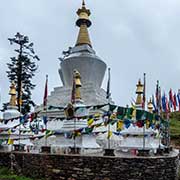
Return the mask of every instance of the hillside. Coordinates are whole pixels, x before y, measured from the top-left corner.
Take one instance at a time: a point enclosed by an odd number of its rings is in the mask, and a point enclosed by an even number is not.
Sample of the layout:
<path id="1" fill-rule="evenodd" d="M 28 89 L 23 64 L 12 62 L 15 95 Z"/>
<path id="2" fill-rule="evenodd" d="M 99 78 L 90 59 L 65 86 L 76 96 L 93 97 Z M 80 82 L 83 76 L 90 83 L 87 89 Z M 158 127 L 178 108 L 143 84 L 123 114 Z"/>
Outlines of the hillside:
<path id="1" fill-rule="evenodd" d="M 177 147 L 180 148 L 180 112 L 173 112 L 172 114 L 171 112 L 170 119 L 170 127 L 171 143 L 172 145 Z"/>

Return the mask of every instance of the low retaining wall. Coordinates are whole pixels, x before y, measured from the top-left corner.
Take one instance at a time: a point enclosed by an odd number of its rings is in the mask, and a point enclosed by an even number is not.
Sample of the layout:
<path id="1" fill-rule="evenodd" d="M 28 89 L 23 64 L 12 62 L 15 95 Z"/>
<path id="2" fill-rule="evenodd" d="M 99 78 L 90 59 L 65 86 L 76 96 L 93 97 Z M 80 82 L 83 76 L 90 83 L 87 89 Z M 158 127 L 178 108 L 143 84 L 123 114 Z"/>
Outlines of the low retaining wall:
<path id="1" fill-rule="evenodd" d="M 5 152 L 0 152 L 0 166 L 5 166 L 11 168 L 16 171 L 16 173 L 25 175 L 34 179 L 40 178 L 50 180 L 56 180 L 60 179 L 65 180 L 177 180 L 178 161 L 179 163 L 177 151 L 172 153 L 168 156 L 154 157 L 101 157 L 92 156 L 66 155 L 40 154 L 22 153 L 15 152 L 11 153 Z"/>

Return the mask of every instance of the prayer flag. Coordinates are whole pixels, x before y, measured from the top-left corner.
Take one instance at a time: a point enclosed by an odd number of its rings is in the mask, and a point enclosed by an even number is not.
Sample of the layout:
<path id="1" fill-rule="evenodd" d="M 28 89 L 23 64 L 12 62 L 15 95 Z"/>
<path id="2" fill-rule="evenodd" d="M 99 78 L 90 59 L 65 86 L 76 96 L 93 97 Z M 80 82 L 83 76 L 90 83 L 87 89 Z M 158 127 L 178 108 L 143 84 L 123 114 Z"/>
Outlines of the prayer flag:
<path id="1" fill-rule="evenodd" d="M 179 112 L 180 110 L 180 88 L 178 91 L 177 97 L 179 108 Z"/>
<path id="2" fill-rule="evenodd" d="M 43 116 L 43 121 L 46 126 L 48 119 L 47 121 L 47 116 Z"/>
<path id="3" fill-rule="evenodd" d="M 8 145 L 13 145 L 14 141 L 14 140 L 9 138 L 8 141 Z"/>
<path id="4" fill-rule="evenodd" d="M 162 97 L 162 108 L 165 113 L 166 111 L 166 96 L 164 92 L 164 95 Z"/>
<path id="5" fill-rule="evenodd" d="M 170 112 L 169 101 L 168 103 L 168 98 L 166 96 L 166 113 Z"/>
<path id="6" fill-rule="evenodd" d="M 159 85 L 159 81 L 157 81 L 156 90 L 156 112 L 159 114 L 162 109 L 161 96 L 161 89 Z"/>
<path id="7" fill-rule="evenodd" d="M 170 107 L 172 108 L 174 100 L 172 99 L 174 99 L 173 96 L 172 89 L 170 89 L 169 94 L 169 99 Z"/>
<path id="8" fill-rule="evenodd" d="M 12 132 L 10 128 L 8 131 L 8 135 L 11 135 Z"/>
<path id="9" fill-rule="evenodd" d="M 113 133 L 111 132 L 113 131 L 108 131 L 107 139 L 110 139 Z"/>
<path id="10" fill-rule="evenodd" d="M 45 134 L 45 138 L 47 138 L 52 135 L 53 135 L 53 131 L 49 130 L 46 130 Z"/>
<path id="11" fill-rule="evenodd" d="M 176 110 L 177 104 L 176 93 L 174 93 L 173 101 L 174 100 L 173 102 L 174 110 L 175 112 Z"/>
<path id="12" fill-rule="evenodd" d="M 156 103 L 155 105 L 154 95 L 152 95 L 152 102 L 155 112 L 156 110 Z"/>
<path id="13" fill-rule="evenodd" d="M 94 120 L 93 118 L 89 119 L 88 120 L 88 126 L 91 126 L 93 124 Z"/>
<path id="14" fill-rule="evenodd" d="M 118 121 L 117 124 L 117 131 L 121 131 L 123 129 L 124 125 L 123 121 Z"/>

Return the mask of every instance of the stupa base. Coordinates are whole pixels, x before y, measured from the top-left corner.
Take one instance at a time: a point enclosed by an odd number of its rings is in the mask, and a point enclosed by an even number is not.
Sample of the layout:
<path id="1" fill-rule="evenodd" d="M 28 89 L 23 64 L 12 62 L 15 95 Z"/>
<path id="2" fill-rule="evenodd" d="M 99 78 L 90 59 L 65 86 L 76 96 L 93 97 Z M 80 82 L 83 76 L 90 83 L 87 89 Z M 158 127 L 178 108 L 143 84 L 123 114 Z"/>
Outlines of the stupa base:
<path id="1" fill-rule="evenodd" d="M 51 153 L 51 147 L 49 146 L 42 146 L 41 149 L 41 153 Z"/>
<path id="2" fill-rule="evenodd" d="M 150 151 L 149 149 L 141 149 L 139 150 L 138 151 L 138 156 L 149 156 L 150 154 L 149 155 Z"/>
<path id="3" fill-rule="evenodd" d="M 163 155 L 164 153 L 164 149 L 158 148 L 157 151 L 156 155 Z"/>
<path id="4" fill-rule="evenodd" d="M 16 144 L 12 146 L 14 146 L 14 151 L 18 151 L 23 152 L 25 151 L 25 145 L 20 144 Z"/>
<path id="5" fill-rule="evenodd" d="M 80 154 L 80 151 L 81 149 L 77 147 L 71 147 L 70 150 L 70 154 Z"/>
<path id="6" fill-rule="evenodd" d="M 115 156 L 114 151 L 114 149 L 104 149 L 104 156 Z"/>

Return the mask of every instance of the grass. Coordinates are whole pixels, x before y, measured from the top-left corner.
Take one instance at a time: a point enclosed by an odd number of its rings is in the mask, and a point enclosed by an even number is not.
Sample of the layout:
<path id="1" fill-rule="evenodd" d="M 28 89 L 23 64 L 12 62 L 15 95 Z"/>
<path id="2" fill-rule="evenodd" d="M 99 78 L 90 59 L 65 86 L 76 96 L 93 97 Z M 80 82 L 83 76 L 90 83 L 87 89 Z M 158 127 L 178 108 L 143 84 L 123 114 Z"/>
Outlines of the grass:
<path id="1" fill-rule="evenodd" d="M 170 118 L 170 131 L 171 139 L 173 144 L 180 147 L 180 112 L 173 112 L 175 113 L 171 113 Z"/>
<path id="2" fill-rule="evenodd" d="M 0 180 L 33 180 L 33 179 L 22 176 L 18 176 L 16 175 L 11 173 L 10 170 L 4 167 L 1 167 L 0 170 Z"/>

